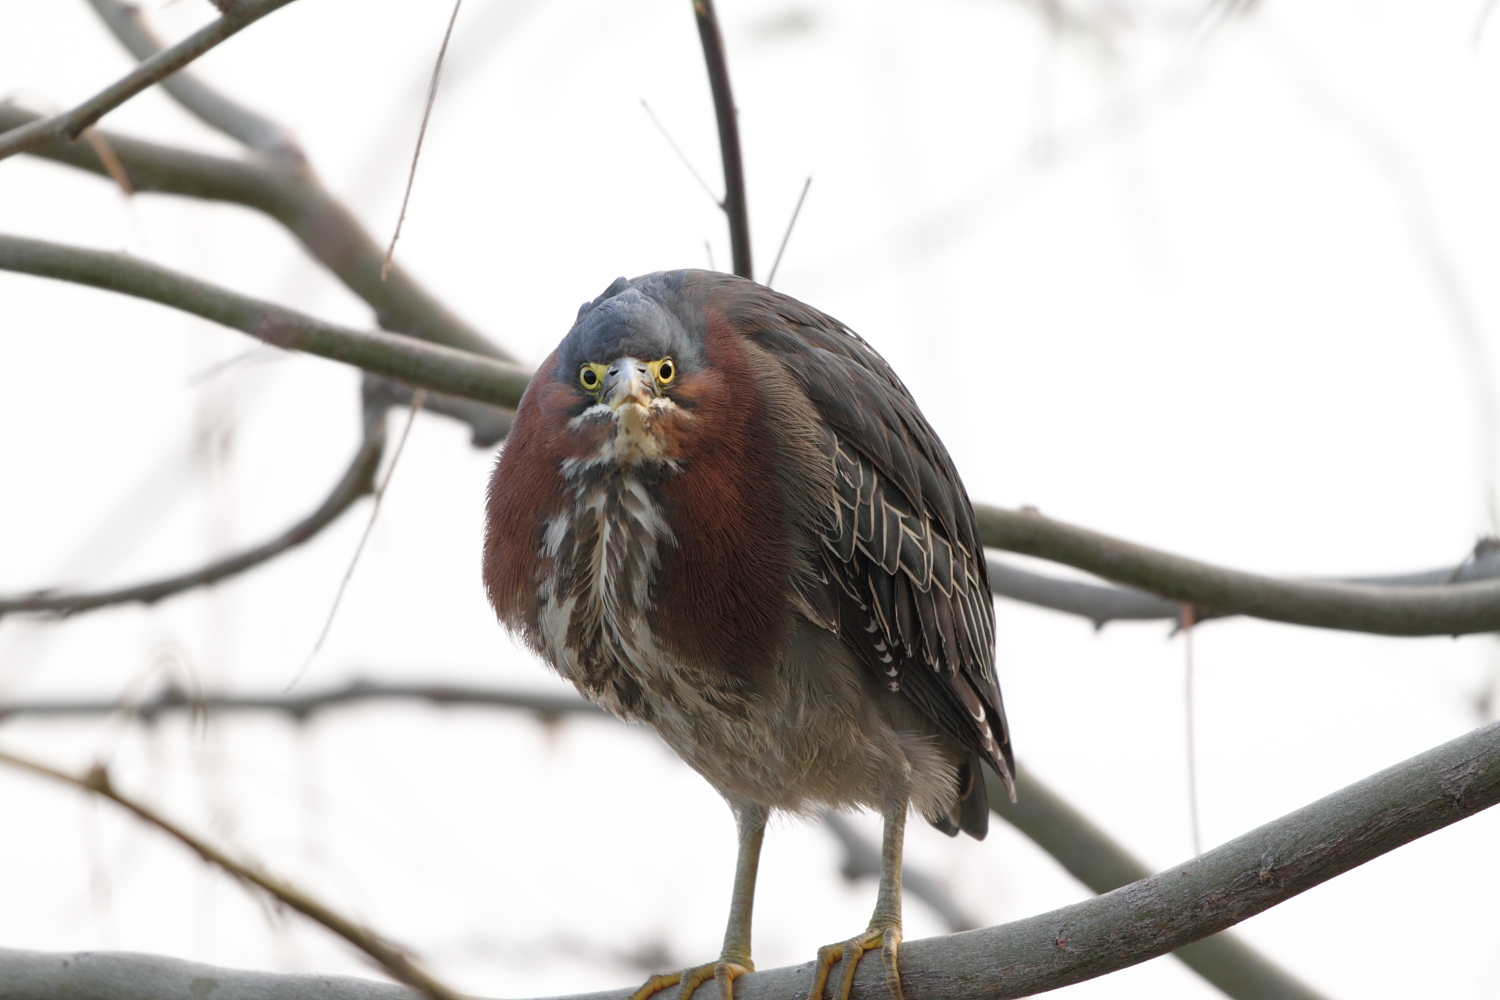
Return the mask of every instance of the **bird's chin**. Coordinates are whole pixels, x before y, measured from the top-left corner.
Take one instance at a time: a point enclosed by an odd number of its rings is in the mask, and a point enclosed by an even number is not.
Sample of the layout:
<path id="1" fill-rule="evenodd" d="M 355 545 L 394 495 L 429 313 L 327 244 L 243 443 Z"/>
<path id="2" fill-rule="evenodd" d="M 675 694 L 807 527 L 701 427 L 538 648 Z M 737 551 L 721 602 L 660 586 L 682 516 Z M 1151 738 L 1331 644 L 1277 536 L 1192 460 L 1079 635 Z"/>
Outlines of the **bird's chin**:
<path id="1" fill-rule="evenodd" d="M 615 430 L 606 438 L 599 457 L 623 465 L 635 465 L 644 462 L 666 460 L 669 456 L 669 444 L 662 432 L 660 418 L 663 414 L 654 407 L 648 407 L 632 400 L 619 405 L 614 411 Z"/>

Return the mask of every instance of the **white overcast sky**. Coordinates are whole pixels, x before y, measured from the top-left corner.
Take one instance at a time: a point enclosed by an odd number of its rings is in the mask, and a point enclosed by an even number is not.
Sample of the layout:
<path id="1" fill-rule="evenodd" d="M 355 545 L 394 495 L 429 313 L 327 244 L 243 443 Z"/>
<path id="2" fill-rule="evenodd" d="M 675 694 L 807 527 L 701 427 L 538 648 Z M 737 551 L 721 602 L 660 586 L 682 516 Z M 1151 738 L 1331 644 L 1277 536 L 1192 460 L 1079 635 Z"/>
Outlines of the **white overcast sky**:
<path id="1" fill-rule="evenodd" d="M 1018 0 L 720 0 L 746 155 L 758 273 L 765 275 L 806 176 L 815 178 L 776 285 L 843 319 L 888 355 L 949 445 L 974 499 L 1042 512 L 1151 545 L 1254 571 L 1287 575 L 1391 572 L 1457 563 L 1482 531 L 1493 450 L 1481 400 L 1500 353 L 1500 24 L 1484 25 L 1485 0 L 1268 0 L 1247 20 L 1195 27 L 1193 3 L 1072 0 L 1065 32 Z M 554 994 L 631 984 L 651 965 L 707 961 L 719 948 L 734 853 L 729 811 L 652 737 L 600 721 L 551 726 L 488 711 L 389 705 L 333 712 L 302 728 L 277 718 L 119 729 L 98 721 L 0 724 L 0 744 L 78 768 L 105 754 L 119 781 L 413 946 L 458 987 L 495 997 Z M 545 358 L 582 302 L 622 274 L 728 262 L 723 220 L 640 107 L 646 100 L 712 187 L 720 177 L 708 90 L 687 0 L 466 0 L 397 257 L 451 307 L 531 364 Z M 0 590 L 121 583 L 181 568 L 268 536 L 315 507 L 356 446 L 356 375 L 330 362 L 254 351 L 245 337 L 146 302 L 0 273 Z M 1230 620 L 1201 627 L 1196 648 L 1201 825 L 1210 846 L 1473 727 L 1492 672 L 1493 640 L 1396 640 Z M 69 792 L 0 772 L 0 946 L 53 950 L 126 948 L 249 968 L 375 973 L 325 933 L 268 910 L 155 834 Z M 1020 758 L 1153 867 L 1190 855 L 1181 642 L 1162 623 L 1106 627 L 1001 601 L 998 663 Z M 565 690 L 494 625 L 477 579 L 481 498 L 491 459 L 449 420 L 420 416 L 328 640 L 296 688 L 311 691 L 358 675 Z M 322 178 L 381 240 L 389 237 L 448 4 L 429 0 L 300 0 L 212 52 L 198 68 L 210 81 L 296 130 Z M 210 689 L 278 692 L 307 659 L 369 512 L 364 504 L 303 550 L 213 591 L 56 622 L 0 621 L 0 698 L 116 696 L 189 673 Z M 1333 997 L 1500 997 L 1500 814 L 1486 814 L 1391 854 L 1242 925 L 1253 945 Z M 349 325 L 369 326 L 370 312 L 271 222 L 242 208 L 120 193 L 92 176 L 18 156 L 0 163 L 0 231 L 119 250 Z M 785 821 L 767 839 L 754 934 L 759 965 L 797 963 L 865 926 L 874 888 L 841 881 L 838 846 L 819 826 Z M 41 110 L 69 107 L 129 69 L 129 61 L 82 0 L 0 0 L 0 91 Z M 1087 891 L 999 821 L 983 844 L 912 826 L 907 853 L 986 923 L 1017 919 L 1083 898 Z M 235 148 L 152 91 L 108 116 L 107 129 L 234 156 Z M 1065 991 L 1069 997 L 1208 997 L 1216 993 L 1170 958 Z M 154 25 L 177 38 L 213 15 L 203 0 L 147 1 Z M 908 900 L 909 939 L 943 931 L 932 912 Z"/>

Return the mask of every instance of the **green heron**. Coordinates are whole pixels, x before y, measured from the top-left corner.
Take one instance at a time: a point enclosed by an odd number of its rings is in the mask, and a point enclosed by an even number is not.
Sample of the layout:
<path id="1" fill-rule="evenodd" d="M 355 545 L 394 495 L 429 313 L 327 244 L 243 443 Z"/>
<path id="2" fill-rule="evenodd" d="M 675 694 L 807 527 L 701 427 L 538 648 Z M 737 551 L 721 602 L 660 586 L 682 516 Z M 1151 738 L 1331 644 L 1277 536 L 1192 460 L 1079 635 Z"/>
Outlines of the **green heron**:
<path id="1" fill-rule="evenodd" d="M 723 950 L 718 962 L 649 979 L 632 1000 L 681 982 L 681 1000 L 712 977 L 729 1000 L 734 977 L 751 970 L 750 923 L 759 852 L 769 811 L 869 807 L 883 814 L 882 872 L 875 911 L 865 934 L 819 950 L 810 998 L 821 1000 L 833 964 L 842 961 L 839 1000 L 847 998 L 862 954 L 880 948 L 889 991 L 900 1000 L 901 856 L 906 813 L 913 807 L 943 832 L 984 837 L 988 818 L 982 763 L 991 764 L 1013 794 L 1009 737 L 994 668 L 993 609 L 972 507 L 948 453 L 893 370 L 870 346 L 837 320 L 749 279 L 685 269 L 617 280 L 580 310 L 575 324 L 530 382 L 489 485 L 484 563 L 487 592 L 500 620 L 591 700 L 624 719 L 646 723 L 727 800 L 738 822 L 739 853 Z"/>

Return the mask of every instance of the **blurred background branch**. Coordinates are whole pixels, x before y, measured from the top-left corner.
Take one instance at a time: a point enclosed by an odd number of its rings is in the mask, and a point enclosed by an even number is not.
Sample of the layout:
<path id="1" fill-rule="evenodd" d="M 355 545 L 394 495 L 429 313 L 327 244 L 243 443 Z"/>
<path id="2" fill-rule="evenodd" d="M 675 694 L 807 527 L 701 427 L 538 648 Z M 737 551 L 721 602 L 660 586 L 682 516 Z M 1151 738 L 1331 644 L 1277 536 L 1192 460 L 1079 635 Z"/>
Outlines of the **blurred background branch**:
<path id="1" fill-rule="evenodd" d="M 1207 852 L 1119 890 L 1029 918 L 964 934 L 903 942 L 902 981 L 929 1000 L 1008 1000 L 1089 980 L 1175 950 L 1253 916 L 1391 850 L 1479 812 L 1500 801 L 1500 723 L 1450 741 L 1342 789 Z M 0 972 L 28 989 L 11 988 L 11 1000 L 50 1000 L 62 985 L 74 1000 L 119 1000 L 119 993 L 99 994 L 97 966 L 86 976 L 71 975 L 55 957 L 0 951 Z M 806 963 L 748 974 L 736 981 L 735 994 L 745 1000 L 794 995 L 811 973 Z M 249 980 L 260 997 L 279 998 L 304 985 L 300 978 L 257 973 Z M 881 968 L 861 967 L 854 997 L 872 997 L 885 987 Z M 591 994 L 596 1000 L 625 1000 L 632 988 Z M 178 1000 L 179 993 L 156 993 L 163 1000 Z M 1277 996 L 1262 990 L 1245 996 Z"/>
<path id="2" fill-rule="evenodd" d="M 169 49 L 159 51 L 143 61 L 131 73 L 71 110 L 0 133 L 0 159 L 25 151 L 52 138 L 71 141 L 105 114 L 147 88 L 171 75 L 254 22 L 288 4 L 294 0 L 238 0 L 231 6 L 226 6 L 221 17 Z"/>
<path id="3" fill-rule="evenodd" d="M 291 131 L 212 87 L 189 70 L 181 70 L 161 80 L 161 87 L 183 107 L 212 128 L 240 142 L 252 151 L 295 165 L 305 164 L 307 158 Z M 88 0 L 98 15 L 123 46 L 139 61 L 150 59 L 166 48 L 150 29 L 140 8 L 124 0 Z"/>
<path id="4" fill-rule="evenodd" d="M 515 360 L 510 355 L 451 313 L 397 264 L 383 282 L 380 275 L 384 251 L 349 212 L 322 187 L 310 167 L 267 160 L 239 160 L 164 146 L 103 131 L 99 137 L 114 151 L 135 192 L 159 192 L 239 204 L 264 213 L 285 226 L 312 255 L 373 309 L 378 326 L 494 359 Z M 92 145 L 47 140 L 29 153 L 108 177 L 108 170 Z M 0 127 L 12 128 L 40 117 L 12 104 L 0 104 Z"/>
<path id="5" fill-rule="evenodd" d="M 369 702 L 418 701 L 440 706 L 478 706 L 523 711 L 549 723 L 572 715 L 614 721 L 615 717 L 576 697 L 455 684 L 375 682 L 358 678 L 341 686 L 299 695 L 244 695 L 208 692 L 191 694 L 172 684 L 139 701 L 103 700 L 0 701 L 0 721 L 24 717 L 63 718 L 113 715 L 155 724 L 167 713 L 276 713 L 304 721 L 323 711 Z M 1011 804 L 997 776 L 987 776 L 990 808 L 1043 849 L 1097 895 L 1146 878 L 1153 873 L 1027 769 L 1018 770 L 1018 804 Z M 1230 933 L 1222 932 L 1175 953 L 1184 963 L 1235 1000 L 1319 1000 L 1320 996 Z M 908 862 L 902 875 L 906 889 L 933 909 L 953 933 L 982 926 L 959 903 L 941 879 Z M 879 877 L 879 850 L 844 817 L 826 809 L 819 815 L 824 826 L 843 848 L 842 874 L 848 879 Z M 646 736 L 647 729 L 628 725 L 627 730 Z"/>
<path id="6" fill-rule="evenodd" d="M 170 820 L 140 800 L 115 788 L 104 764 L 95 764 L 84 776 L 75 776 L 15 753 L 0 751 L 0 763 L 95 794 L 120 806 L 148 825 L 166 834 L 190 849 L 205 861 L 265 893 L 331 931 L 361 951 L 397 980 L 414 987 L 431 1000 L 465 1000 L 462 996 L 431 976 L 403 950 L 370 929 L 344 916 L 282 879 L 265 872 L 260 866 L 242 862 Z"/>
<path id="7" fill-rule="evenodd" d="M 1500 580 L 1489 575 L 1495 553 L 1481 545 L 1472 564 L 1457 566 L 1445 580 L 1440 571 L 1349 581 L 1282 580 L 1206 564 L 1049 519 L 1038 513 L 975 505 L 981 540 L 989 546 L 1060 562 L 1203 610 L 1203 618 L 1239 614 L 1283 622 L 1388 635 L 1453 635 L 1500 630 Z M 387 333 L 349 330 L 125 256 L 0 235 L 0 268 L 102 287 L 171 305 L 238 329 L 280 347 L 310 352 L 414 385 L 509 408 L 518 402 L 530 375 L 518 366 Z M 1121 615 L 1121 605 L 1138 618 L 1143 607 L 1133 595 L 1065 587 L 1001 568 L 1000 583 L 1023 600 L 1034 593 L 1046 607 L 1063 604 L 1097 622 Z"/>
<path id="8" fill-rule="evenodd" d="M 388 404 L 376 399 L 366 404 L 362 440 L 349 466 L 323 502 L 311 514 L 268 541 L 234 555 L 213 561 L 199 569 L 140 584 L 85 593 L 43 591 L 12 597 L 0 597 L 0 617 L 16 613 L 41 613 L 64 616 L 117 604 L 136 602 L 149 604 L 192 588 L 213 584 L 264 563 L 312 538 L 374 489 L 374 476 L 379 467 L 386 443 L 385 417 Z"/>
<path id="9" fill-rule="evenodd" d="M 1085 617 L 1101 628 L 1111 621 L 1142 620 L 1169 620 L 1181 627 L 1183 604 L 1137 588 L 1074 580 L 1026 570 L 992 550 L 985 552 L 991 593 L 1010 599 Z M 1439 587 L 1462 582 L 1500 578 L 1500 546 L 1492 539 L 1481 539 L 1468 558 L 1452 566 L 1400 574 L 1316 579 L 1314 583 L 1368 587 Z M 1193 619 L 1196 624 L 1230 615 L 1196 607 Z"/>

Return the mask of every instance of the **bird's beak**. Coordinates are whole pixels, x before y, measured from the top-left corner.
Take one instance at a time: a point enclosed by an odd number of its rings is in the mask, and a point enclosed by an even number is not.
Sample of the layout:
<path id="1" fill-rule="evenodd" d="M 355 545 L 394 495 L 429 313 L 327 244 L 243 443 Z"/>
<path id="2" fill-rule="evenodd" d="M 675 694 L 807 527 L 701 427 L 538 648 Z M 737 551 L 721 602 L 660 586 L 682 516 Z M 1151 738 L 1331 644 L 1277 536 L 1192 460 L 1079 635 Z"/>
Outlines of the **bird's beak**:
<path id="1" fill-rule="evenodd" d="M 656 393 L 655 380 L 646 363 L 634 358 L 626 357 L 615 360 L 609 367 L 600 397 L 612 411 L 616 411 L 624 404 L 632 402 L 647 409 Z"/>

